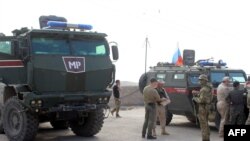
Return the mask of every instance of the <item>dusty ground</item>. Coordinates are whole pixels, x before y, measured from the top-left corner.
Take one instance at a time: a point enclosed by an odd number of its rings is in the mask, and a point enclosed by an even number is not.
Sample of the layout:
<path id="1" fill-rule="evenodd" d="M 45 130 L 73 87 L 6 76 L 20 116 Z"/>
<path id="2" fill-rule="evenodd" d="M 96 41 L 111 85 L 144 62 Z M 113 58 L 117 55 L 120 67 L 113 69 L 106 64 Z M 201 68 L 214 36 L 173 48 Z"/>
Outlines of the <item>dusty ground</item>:
<path id="1" fill-rule="evenodd" d="M 40 125 L 39 131 L 36 137 L 36 141 L 83 141 L 81 140 L 88 141 L 142 141 L 147 139 L 141 139 L 141 130 L 143 122 L 144 116 L 144 106 L 132 106 L 130 107 L 123 107 L 121 113 L 122 118 L 117 118 L 110 116 L 106 119 L 102 129 L 100 133 L 95 136 L 91 138 L 85 138 L 76 136 L 72 133 L 70 129 L 66 130 L 53 130 L 49 123 L 47 123 Z M 171 125 L 167 126 L 167 130 L 171 135 L 167 136 L 163 136 L 159 135 L 156 141 L 201 141 L 201 133 L 199 128 L 195 125 L 186 120 L 186 118 L 182 116 L 174 116 Z M 211 125 L 211 141 L 223 141 L 223 139 L 218 137 L 217 131 L 213 125 Z M 5 135 L 0 134 L 0 141 L 8 141 Z M 157 127 L 157 132 L 160 133 L 160 126 Z"/>

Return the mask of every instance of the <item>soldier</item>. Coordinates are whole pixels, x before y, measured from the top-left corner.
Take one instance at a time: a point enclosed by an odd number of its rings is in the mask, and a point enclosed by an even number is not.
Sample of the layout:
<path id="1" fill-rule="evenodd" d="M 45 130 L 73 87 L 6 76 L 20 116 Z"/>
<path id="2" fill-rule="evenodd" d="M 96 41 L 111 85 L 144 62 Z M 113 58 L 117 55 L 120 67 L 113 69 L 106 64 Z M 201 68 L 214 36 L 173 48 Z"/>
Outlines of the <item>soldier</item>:
<path id="1" fill-rule="evenodd" d="M 229 85 L 230 82 L 229 77 L 224 77 L 221 84 L 218 86 L 217 91 L 217 109 L 221 117 L 220 125 L 219 130 L 219 135 L 220 137 L 224 137 L 224 126 L 225 124 L 228 120 L 229 105 L 226 101 L 226 97 L 228 96 L 230 90 Z"/>
<path id="2" fill-rule="evenodd" d="M 229 119 L 229 123 L 233 125 L 243 125 L 244 123 L 245 118 L 244 111 L 244 93 L 247 91 L 243 90 L 239 90 L 240 83 L 237 81 L 236 80 L 233 84 L 234 90 L 230 91 L 228 97 L 226 97 L 226 99 L 230 106 L 229 111 L 230 118 Z"/>
<path id="3" fill-rule="evenodd" d="M 163 87 L 165 83 L 163 80 L 160 80 L 158 83 L 158 87 L 156 89 L 161 99 L 166 99 L 166 102 L 162 103 L 157 103 L 156 110 L 157 108 L 156 113 L 156 115 L 158 118 L 160 122 L 161 130 L 161 135 L 169 135 L 168 131 L 167 133 L 165 129 L 166 123 L 166 105 L 164 104 L 169 104 L 171 102 L 169 97 L 167 93 L 166 92 Z M 155 121 L 155 125 L 153 129 L 153 135 L 156 136 L 156 123 Z"/>
<path id="4" fill-rule="evenodd" d="M 118 118 L 122 117 L 119 115 L 120 103 L 121 105 L 120 94 L 120 80 L 116 80 L 115 82 L 116 82 L 115 86 L 113 88 L 113 94 L 115 102 L 115 107 L 111 112 L 112 116 L 115 111 L 116 113 L 116 117 Z"/>
<path id="5" fill-rule="evenodd" d="M 161 100 L 159 95 L 155 88 L 157 87 L 158 83 L 156 79 L 154 78 L 153 77 L 150 81 L 150 85 L 146 86 L 143 90 L 144 101 L 145 107 L 145 118 L 142 131 L 142 138 L 145 138 L 146 131 L 147 129 L 147 139 L 156 139 L 156 137 L 152 136 L 152 130 L 156 121 L 155 117 L 156 113 L 156 104 L 157 102 L 161 102 L 163 100 Z"/>
<path id="6" fill-rule="evenodd" d="M 193 100 L 198 106 L 198 117 L 202 134 L 202 141 L 209 141 L 210 139 L 210 130 L 208 125 L 208 121 L 209 107 L 212 99 L 212 95 L 211 90 L 212 92 L 212 86 L 208 84 L 208 79 L 206 75 L 203 74 L 199 76 L 199 81 L 201 85 L 201 87 L 200 91 L 193 90 L 192 92 L 194 95 Z"/>

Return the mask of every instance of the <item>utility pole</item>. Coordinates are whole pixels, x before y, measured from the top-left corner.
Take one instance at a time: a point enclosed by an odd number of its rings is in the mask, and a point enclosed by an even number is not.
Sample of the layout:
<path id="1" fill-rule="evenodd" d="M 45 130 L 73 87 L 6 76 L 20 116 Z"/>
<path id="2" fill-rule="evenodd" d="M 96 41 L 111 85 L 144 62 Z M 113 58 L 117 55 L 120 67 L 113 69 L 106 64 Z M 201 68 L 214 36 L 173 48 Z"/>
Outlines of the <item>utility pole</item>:
<path id="1" fill-rule="evenodd" d="M 148 41 L 148 37 L 146 37 L 146 39 L 145 44 L 146 42 L 145 51 L 145 73 L 146 75 L 147 67 L 147 53 Z"/>

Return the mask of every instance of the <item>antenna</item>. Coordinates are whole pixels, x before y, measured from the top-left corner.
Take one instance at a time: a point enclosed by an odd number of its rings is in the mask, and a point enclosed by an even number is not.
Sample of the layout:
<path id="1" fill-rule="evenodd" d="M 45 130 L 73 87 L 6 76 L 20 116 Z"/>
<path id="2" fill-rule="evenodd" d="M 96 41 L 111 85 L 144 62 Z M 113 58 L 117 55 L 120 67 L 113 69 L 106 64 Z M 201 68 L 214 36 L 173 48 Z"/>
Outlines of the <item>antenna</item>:
<path id="1" fill-rule="evenodd" d="M 146 35 L 145 45 L 146 43 L 145 48 L 145 73 L 146 75 L 147 67 L 147 53 L 148 43 L 149 45 L 148 37 Z"/>

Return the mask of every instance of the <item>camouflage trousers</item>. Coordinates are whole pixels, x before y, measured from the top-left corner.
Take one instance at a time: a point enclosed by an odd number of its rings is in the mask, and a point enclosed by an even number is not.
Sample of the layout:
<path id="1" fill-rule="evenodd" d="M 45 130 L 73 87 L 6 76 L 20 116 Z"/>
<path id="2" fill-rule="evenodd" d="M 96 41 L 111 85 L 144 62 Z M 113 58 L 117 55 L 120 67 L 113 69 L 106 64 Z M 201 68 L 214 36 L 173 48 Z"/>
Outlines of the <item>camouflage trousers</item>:
<path id="1" fill-rule="evenodd" d="M 114 107 L 112 111 L 110 112 L 113 112 L 111 113 L 116 112 L 116 115 L 119 115 L 120 106 L 121 104 L 121 100 L 118 98 L 114 98 L 115 102 L 115 109 Z"/>
<path id="2" fill-rule="evenodd" d="M 165 130 L 166 122 L 166 106 L 161 105 L 157 105 L 156 108 L 156 120 L 158 118 L 160 122 L 161 129 Z M 155 121 L 154 128 L 156 128 L 156 123 Z"/>
<path id="3" fill-rule="evenodd" d="M 249 111 L 248 117 L 246 121 L 245 125 L 250 125 L 250 108 Z"/>
<path id="4" fill-rule="evenodd" d="M 147 131 L 147 136 L 152 136 L 152 132 L 154 125 L 156 121 L 156 104 L 145 104 L 145 117 L 142 131 L 142 135 L 145 135 L 146 133 L 146 129 Z"/>
<path id="5" fill-rule="evenodd" d="M 224 127 L 225 123 L 229 122 L 228 121 L 228 119 L 229 115 L 228 117 L 229 111 L 229 104 L 227 102 L 223 101 L 218 101 L 217 104 L 217 109 L 221 117 L 220 125 L 219 130 L 219 135 L 223 136 L 224 134 Z"/>
<path id="6" fill-rule="evenodd" d="M 241 108 L 243 109 L 236 108 L 231 106 L 230 108 L 230 112 L 228 113 L 230 113 L 229 124 L 234 125 L 244 125 L 245 117 L 244 111 L 244 107 Z"/>
<path id="7" fill-rule="evenodd" d="M 208 116 L 209 110 L 208 105 L 203 104 L 199 104 L 198 113 L 198 117 L 200 125 L 202 136 L 202 140 L 205 141 L 209 141 L 210 139 L 210 129 L 208 123 Z"/>

